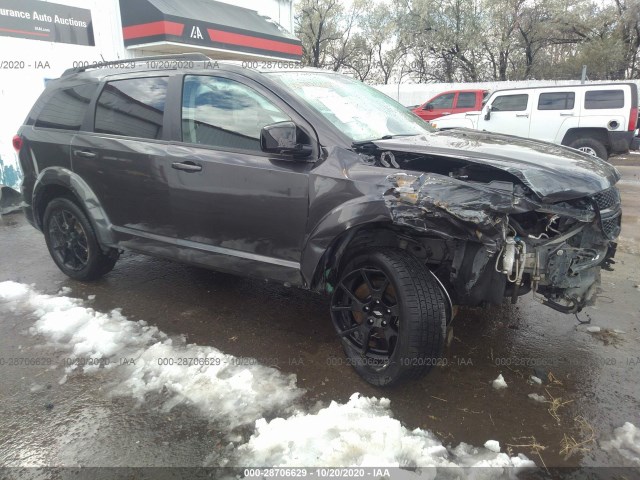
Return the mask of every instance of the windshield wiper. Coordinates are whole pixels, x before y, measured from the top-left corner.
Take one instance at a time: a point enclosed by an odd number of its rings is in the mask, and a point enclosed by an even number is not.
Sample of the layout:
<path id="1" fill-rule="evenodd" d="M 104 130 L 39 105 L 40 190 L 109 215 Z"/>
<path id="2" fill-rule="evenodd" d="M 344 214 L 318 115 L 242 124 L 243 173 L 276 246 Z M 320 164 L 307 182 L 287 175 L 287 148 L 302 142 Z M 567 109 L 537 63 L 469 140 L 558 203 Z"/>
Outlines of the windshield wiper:
<path id="1" fill-rule="evenodd" d="M 410 133 L 412 134 L 406 133 L 408 134 L 393 134 L 385 135 L 380 138 L 360 141 L 351 142 L 354 147 L 356 147 L 371 144 L 376 141 L 383 140 L 387 140 L 399 137 L 415 136 L 422 135 L 419 133 Z"/>

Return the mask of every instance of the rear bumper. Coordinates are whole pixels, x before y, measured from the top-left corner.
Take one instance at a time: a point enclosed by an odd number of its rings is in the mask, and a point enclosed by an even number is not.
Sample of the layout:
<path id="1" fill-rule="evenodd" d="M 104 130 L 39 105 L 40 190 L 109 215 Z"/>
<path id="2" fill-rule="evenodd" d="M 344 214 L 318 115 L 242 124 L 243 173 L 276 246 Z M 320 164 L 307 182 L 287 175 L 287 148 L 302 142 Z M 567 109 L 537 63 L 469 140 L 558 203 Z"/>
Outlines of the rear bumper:
<path id="1" fill-rule="evenodd" d="M 636 138 L 633 131 L 619 132 L 612 132 L 608 132 L 610 149 L 610 153 L 616 154 L 620 154 L 627 153 L 630 149 L 634 150 L 639 148 L 633 148 L 634 140 Z"/>

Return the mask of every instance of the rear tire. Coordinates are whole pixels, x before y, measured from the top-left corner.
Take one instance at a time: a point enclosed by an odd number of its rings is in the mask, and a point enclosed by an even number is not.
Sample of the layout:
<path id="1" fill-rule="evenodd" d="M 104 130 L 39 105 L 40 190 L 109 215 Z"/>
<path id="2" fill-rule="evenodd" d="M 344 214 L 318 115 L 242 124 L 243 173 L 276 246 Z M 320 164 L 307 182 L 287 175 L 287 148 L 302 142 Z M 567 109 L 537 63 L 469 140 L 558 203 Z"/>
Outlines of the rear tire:
<path id="1" fill-rule="evenodd" d="M 96 280 L 112 270 L 118 258 L 118 251 L 110 248 L 106 254 L 99 244 L 92 226 L 84 212 L 70 199 L 62 197 L 53 199 L 46 207 L 43 219 L 43 231 L 48 249 L 53 260 L 63 273 L 72 278 L 83 281 Z"/>
<path id="2" fill-rule="evenodd" d="M 594 156 L 598 157 L 604 160 L 608 160 L 608 153 L 606 148 L 604 144 L 597 140 L 592 138 L 579 138 L 571 143 L 570 147 L 580 150 L 584 153 Z"/>
<path id="3" fill-rule="evenodd" d="M 331 310 L 332 320 L 350 363 L 367 382 L 377 386 L 389 386 L 405 379 L 418 378 L 436 365 L 444 343 L 447 315 L 447 303 L 439 285 L 424 265 L 406 251 L 394 249 L 373 249 L 368 252 L 358 254 L 345 265 L 331 300 Z"/>

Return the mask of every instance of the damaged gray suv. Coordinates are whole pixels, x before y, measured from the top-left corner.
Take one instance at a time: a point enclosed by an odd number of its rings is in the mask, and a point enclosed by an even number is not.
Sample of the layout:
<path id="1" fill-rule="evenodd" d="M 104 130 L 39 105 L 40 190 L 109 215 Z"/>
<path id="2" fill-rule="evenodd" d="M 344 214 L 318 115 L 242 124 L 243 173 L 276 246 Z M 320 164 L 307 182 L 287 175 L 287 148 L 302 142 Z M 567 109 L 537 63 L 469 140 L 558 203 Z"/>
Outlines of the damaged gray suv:
<path id="1" fill-rule="evenodd" d="M 301 69 L 260 71 L 219 63 L 195 54 L 171 58 L 138 59 L 126 70 L 116 63 L 98 68 L 77 68 L 50 82 L 14 139 L 24 173 L 23 193 L 28 221 L 43 232 L 53 260 L 66 275 L 82 281 L 97 279 L 113 268 L 121 251 L 128 250 L 322 292 L 330 297 L 330 317 L 350 362 L 364 379 L 376 385 L 387 385 L 425 373 L 441 352 L 446 327 L 457 305 L 474 306 L 514 302 L 528 291 L 547 306 L 563 313 L 577 312 L 594 301 L 602 268 L 611 269 L 621 220 L 617 170 L 604 161 L 563 146 L 509 136 L 465 130 L 437 131 L 385 95 L 351 78 L 331 72 Z"/>

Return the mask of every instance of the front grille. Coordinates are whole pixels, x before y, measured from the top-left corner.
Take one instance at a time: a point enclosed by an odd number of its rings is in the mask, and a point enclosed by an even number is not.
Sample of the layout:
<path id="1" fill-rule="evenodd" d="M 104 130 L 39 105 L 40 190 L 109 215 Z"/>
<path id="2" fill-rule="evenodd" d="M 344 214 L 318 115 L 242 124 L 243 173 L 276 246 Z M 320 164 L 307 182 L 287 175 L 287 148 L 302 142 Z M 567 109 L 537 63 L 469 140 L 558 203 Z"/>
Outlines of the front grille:
<path id="1" fill-rule="evenodd" d="M 620 198 L 619 193 L 616 187 L 612 187 L 608 189 L 598 193 L 593 196 L 593 200 L 594 200 L 597 206 L 600 211 L 606 210 L 620 203 Z"/>
<path id="2" fill-rule="evenodd" d="M 609 219 L 603 219 L 601 223 L 603 232 L 607 238 L 611 239 L 615 239 L 619 234 L 621 230 L 621 216 L 617 216 Z"/>

